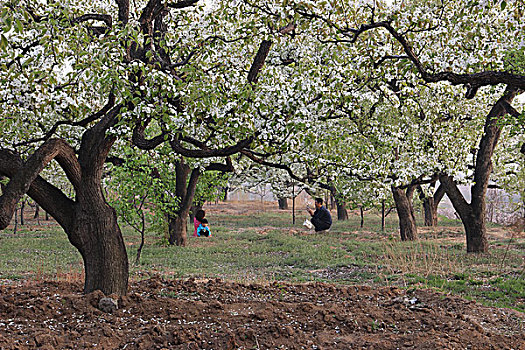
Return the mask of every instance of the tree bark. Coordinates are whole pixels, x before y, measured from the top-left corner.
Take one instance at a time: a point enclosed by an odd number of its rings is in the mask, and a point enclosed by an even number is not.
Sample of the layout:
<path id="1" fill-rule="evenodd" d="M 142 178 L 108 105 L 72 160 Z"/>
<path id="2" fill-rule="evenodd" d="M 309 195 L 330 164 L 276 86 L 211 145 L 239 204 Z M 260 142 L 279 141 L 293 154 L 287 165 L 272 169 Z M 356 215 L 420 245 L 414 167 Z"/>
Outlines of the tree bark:
<path id="1" fill-rule="evenodd" d="M 336 204 L 337 212 L 337 216 L 339 221 L 343 221 L 348 220 L 348 212 L 346 208 L 346 202 L 336 198 L 335 200 Z"/>
<path id="2" fill-rule="evenodd" d="M 492 160 L 492 156 L 497 145 L 502 129 L 500 121 L 507 113 L 511 113 L 512 108 L 511 104 L 516 95 L 522 91 L 515 88 L 507 88 L 503 95 L 493 106 L 485 119 L 484 132 L 481 138 L 475 160 L 474 177 L 474 184 L 471 188 L 471 201 L 469 205 L 458 188 L 453 178 L 445 174 L 440 177 L 440 181 L 445 187 L 446 193 L 460 217 L 465 229 L 467 245 L 467 252 L 473 252 L 478 253 L 487 252 L 489 247 L 488 242 L 485 223 L 486 217 L 486 196 L 490 175 L 493 169 Z"/>
<path id="3" fill-rule="evenodd" d="M 381 214 L 381 222 L 382 232 L 385 232 L 385 202 L 383 199 L 382 203 Z"/>
<path id="4" fill-rule="evenodd" d="M 18 225 L 18 212 L 19 211 L 15 210 L 14 215 L 14 219 L 13 234 L 16 234 L 17 233 Z"/>
<path id="5" fill-rule="evenodd" d="M 25 225 L 24 215 L 25 203 L 26 203 L 25 200 L 22 200 L 20 203 L 20 225 L 23 226 Z"/>
<path id="6" fill-rule="evenodd" d="M 175 170 L 176 172 L 176 190 L 175 195 L 179 200 L 179 204 L 176 210 L 172 213 L 168 215 L 169 239 L 169 245 L 185 246 L 187 243 L 187 220 L 194 197 L 200 173 L 200 169 L 191 169 L 185 162 L 182 157 L 176 164 Z"/>
<path id="7" fill-rule="evenodd" d="M 32 218 L 36 219 L 39 219 L 40 206 L 36 203 L 35 204 L 35 208 L 34 217 Z"/>
<path id="8" fill-rule="evenodd" d="M 67 232 L 70 240 L 79 250 L 84 260 L 85 274 L 85 285 L 83 290 L 87 293 L 99 289 L 107 295 L 114 293 L 124 296 L 127 292 L 129 264 L 126 250 L 121 231 L 118 225 L 116 212 L 106 201 L 102 185 L 102 179 L 105 161 L 115 140 L 112 136 L 106 137 L 105 132 L 115 122 L 115 118 L 108 116 L 84 133 L 79 151 L 78 161 L 81 177 L 76 189 L 75 224 Z M 121 107 L 115 107 L 114 113 L 118 113 Z"/>
<path id="9" fill-rule="evenodd" d="M 282 210 L 287 210 L 289 208 L 288 205 L 287 198 L 279 198 L 278 201 L 279 209 Z"/>
<path id="10" fill-rule="evenodd" d="M 348 220 L 348 213 L 346 207 L 346 202 L 340 198 L 337 194 L 337 191 L 334 185 L 330 184 L 329 188 L 331 203 L 332 201 L 332 207 L 333 209 L 333 204 L 335 201 L 335 206 L 337 210 L 337 215 L 338 221 L 341 221 Z"/>
<path id="11" fill-rule="evenodd" d="M 433 196 L 429 197 L 425 196 L 425 195 L 420 186 L 418 185 L 419 197 L 423 204 L 424 216 L 424 225 L 429 227 L 433 227 L 437 226 L 438 222 L 438 218 L 437 211 L 439 204 L 443 197 L 445 193 L 444 185 L 440 185 L 433 195 Z"/>
<path id="12" fill-rule="evenodd" d="M 99 202 L 88 207 L 82 205 L 76 210 L 77 214 L 76 227 L 67 232 L 70 239 L 80 252 L 84 262 L 85 276 L 84 292 L 88 293 L 95 290 L 100 290 L 107 295 L 114 293 L 124 296 L 127 292 L 128 278 L 128 258 L 120 228 L 117 223 L 117 216 L 115 211 L 105 203 Z"/>
<path id="13" fill-rule="evenodd" d="M 412 204 L 413 186 L 409 186 L 406 191 L 398 187 L 393 187 L 392 190 L 393 196 L 398 214 L 400 230 L 401 240 L 404 241 L 413 241 L 418 239 L 417 229 L 414 212 Z"/>
<path id="14" fill-rule="evenodd" d="M 484 200 L 475 199 L 473 197 L 470 204 L 467 203 L 452 177 L 444 175 L 440 177 L 440 181 L 446 188 L 447 194 L 460 218 L 464 226 L 466 236 L 467 248 L 467 252 L 472 252 L 476 253 L 487 252 L 489 247 L 486 232 L 485 218 L 486 214 Z"/>
<path id="15" fill-rule="evenodd" d="M 186 216 L 184 217 L 178 215 L 176 216 L 169 216 L 169 243 L 172 245 L 182 246 L 186 246 L 187 242 L 187 220 Z"/>
<path id="16" fill-rule="evenodd" d="M 426 197 L 422 199 L 424 214 L 424 226 L 431 227 L 436 227 L 438 222 L 437 211 L 437 206 L 434 201 L 435 200 L 431 197 Z"/>

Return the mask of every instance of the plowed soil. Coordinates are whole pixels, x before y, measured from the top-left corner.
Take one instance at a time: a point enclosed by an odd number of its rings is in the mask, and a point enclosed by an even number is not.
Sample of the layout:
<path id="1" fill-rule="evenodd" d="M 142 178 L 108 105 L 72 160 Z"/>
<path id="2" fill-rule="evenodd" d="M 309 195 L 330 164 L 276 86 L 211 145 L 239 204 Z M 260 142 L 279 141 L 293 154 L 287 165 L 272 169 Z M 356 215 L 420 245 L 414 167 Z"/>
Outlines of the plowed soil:
<path id="1" fill-rule="evenodd" d="M 78 283 L 56 282 L 11 283 L 0 285 L 0 349 L 286 349 L 525 349 L 525 314 L 512 310 L 485 307 L 473 302 L 427 290 L 406 291 L 395 288 L 377 288 L 333 285 L 319 283 L 294 285 L 279 283 L 267 285 L 245 285 L 213 279 L 207 281 L 185 280 L 164 280 L 154 278 L 131 284 L 128 296 L 118 298 L 118 309 L 112 313 L 104 313 L 97 308 L 100 298 L 105 297 L 99 291 L 86 295 L 82 295 L 82 286 Z"/>

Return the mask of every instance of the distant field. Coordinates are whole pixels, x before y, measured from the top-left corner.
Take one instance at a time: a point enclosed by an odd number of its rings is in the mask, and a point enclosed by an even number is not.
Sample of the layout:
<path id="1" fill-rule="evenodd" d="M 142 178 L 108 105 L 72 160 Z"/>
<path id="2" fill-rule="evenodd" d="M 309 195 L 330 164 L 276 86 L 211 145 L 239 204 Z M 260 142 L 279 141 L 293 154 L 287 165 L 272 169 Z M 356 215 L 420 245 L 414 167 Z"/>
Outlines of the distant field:
<path id="1" fill-rule="evenodd" d="M 148 232 L 140 264 L 131 268 L 131 278 L 137 280 L 156 275 L 172 278 L 208 278 L 217 277 L 234 281 L 267 283 L 277 281 L 303 282 L 310 281 L 378 286 L 398 286 L 404 288 L 430 288 L 475 300 L 487 305 L 513 308 L 525 312 L 525 282 L 524 269 L 525 233 L 494 225 L 490 226 L 490 252 L 486 254 L 466 254 L 463 228 L 459 221 L 440 218 L 440 226 L 434 229 L 419 227 L 420 240 L 416 242 L 400 242 L 397 231 L 397 219 L 394 212 L 388 216 L 385 232 L 381 232 L 380 217 L 375 213 L 365 212 L 364 228 L 360 228 L 360 215 L 352 212 L 348 221 L 335 223 L 330 233 L 324 235 L 308 234 L 301 225 L 306 217 L 304 210 L 298 212 L 296 226 L 291 224 L 291 211 L 278 211 L 275 203 L 266 203 L 264 211 L 260 202 L 227 203 L 205 207 L 213 234 L 212 238 L 195 238 L 190 235 L 188 247 L 165 246 L 162 232 Z M 0 233 L 0 284 L 9 280 L 42 279 L 75 280 L 82 279 L 82 264 L 80 256 L 70 244 L 61 229 L 52 223 L 43 221 L 41 226 L 32 221 L 14 234 L 8 229 Z M 134 262 L 140 236 L 124 226 L 124 234 L 130 261 Z"/>

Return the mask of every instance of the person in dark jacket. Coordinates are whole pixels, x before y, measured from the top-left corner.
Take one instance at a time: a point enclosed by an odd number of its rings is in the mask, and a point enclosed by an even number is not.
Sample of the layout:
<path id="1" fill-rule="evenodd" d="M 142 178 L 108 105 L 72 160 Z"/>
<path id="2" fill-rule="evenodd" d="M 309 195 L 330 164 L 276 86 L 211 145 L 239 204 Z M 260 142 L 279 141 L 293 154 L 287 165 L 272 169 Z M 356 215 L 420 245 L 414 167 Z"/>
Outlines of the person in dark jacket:
<path id="1" fill-rule="evenodd" d="M 312 216 L 311 221 L 314 226 L 316 232 L 327 230 L 332 226 L 332 220 L 330 212 L 323 205 L 323 198 L 315 198 L 315 205 L 316 209 L 315 212 L 310 208 L 307 209 L 310 215 Z"/>

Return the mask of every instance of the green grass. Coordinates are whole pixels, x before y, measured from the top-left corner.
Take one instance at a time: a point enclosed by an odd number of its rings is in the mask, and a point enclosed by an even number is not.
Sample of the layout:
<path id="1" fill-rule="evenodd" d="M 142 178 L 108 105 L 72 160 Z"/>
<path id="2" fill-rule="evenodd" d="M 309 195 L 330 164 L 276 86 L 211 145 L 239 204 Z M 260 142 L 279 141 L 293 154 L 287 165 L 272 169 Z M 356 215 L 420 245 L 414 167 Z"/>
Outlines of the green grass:
<path id="1" fill-rule="evenodd" d="M 403 243 L 399 240 L 395 215 L 388 216 L 385 233 L 381 231 L 380 216 L 366 212 L 364 228 L 359 227 L 360 216 L 352 214 L 346 222 L 335 222 L 331 232 L 325 235 L 305 234 L 301 225 L 305 214 L 298 215 L 296 226 L 292 226 L 290 212 L 265 211 L 251 212 L 241 215 L 224 215 L 210 206 L 208 215 L 214 236 L 208 238 L 195 238 L 190 235 L 187 247 L 165 246 L 160 234 L 148 233 L 139 266 L 130 265 L 131 279 L 141 279 L 157 273 L 167 278 L 220 278 L 248 283 L 256 282 L 265 283 L 276 281 L 298 282 L 317 281 L 344 284 L 364 284 L 374 286 L 398 286 L 404 288 L 431 288 L 442 292 L 455 294 L 488 305 L 513 308 L 525 312 L 524 239 L 491 236 L 489 254 L 467 254 L 461 222 L 440 218 L 440 227 L 432 229 L 420 228 L 420 241 Z M 25 227 L 16 234 L 6 231 L 0 233 L 0 279 L 57 278 L 81 278 L 82 264 L 80 255 L 67 240 L 62 230 L 58 226 L 39 227 Z M 123 232 L 127 246 L 130 262 L 134 261 L 140 238 L 135 231 L 124 227 Z"/>

